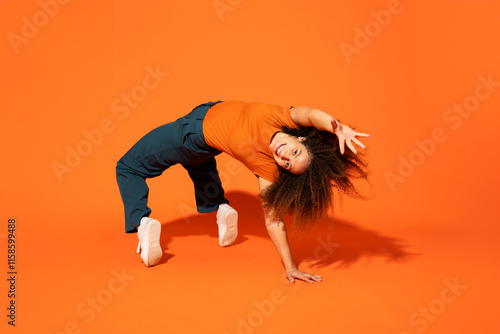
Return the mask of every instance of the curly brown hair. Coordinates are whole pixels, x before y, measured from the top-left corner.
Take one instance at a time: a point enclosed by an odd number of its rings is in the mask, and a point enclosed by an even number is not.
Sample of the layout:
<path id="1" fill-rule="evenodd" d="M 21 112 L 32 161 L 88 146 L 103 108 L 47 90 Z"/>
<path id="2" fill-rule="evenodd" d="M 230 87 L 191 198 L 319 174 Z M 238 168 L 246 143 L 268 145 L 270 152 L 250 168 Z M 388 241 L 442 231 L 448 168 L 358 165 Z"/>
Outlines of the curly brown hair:
<path id="1" fill-rule="evenodd" d="M 364 198 L 355 187 L 352 180 L 361 178 L 368 181 L 367 163 L 363 160 L 363 153 L 354 154 L 347 147 L 345 152 L 341 155 L 337 136 L 331 133 L 311 128 L 292 129 L 287 127 L 282 127 L 283 132 L 295 137 L 306 137 L 303 143 L 311 156 L 310 166 L 300 175 L 292 174 L 287 170 L 278 166 L 279 174 L 277 180 L 264 191 L 260 196 L 263 202 L 264 210 L 274 218 L 279 219 L 284 216 L 293 213 L 294 218 L 293 227 L 295 231 L 304 231 L 307 226 L 314 226 L 316 222 L 326 217 L 330 209 L 333 213 L 334 188 L 338 191 L 340 202 L 344 194 L 354 198 Z"/>

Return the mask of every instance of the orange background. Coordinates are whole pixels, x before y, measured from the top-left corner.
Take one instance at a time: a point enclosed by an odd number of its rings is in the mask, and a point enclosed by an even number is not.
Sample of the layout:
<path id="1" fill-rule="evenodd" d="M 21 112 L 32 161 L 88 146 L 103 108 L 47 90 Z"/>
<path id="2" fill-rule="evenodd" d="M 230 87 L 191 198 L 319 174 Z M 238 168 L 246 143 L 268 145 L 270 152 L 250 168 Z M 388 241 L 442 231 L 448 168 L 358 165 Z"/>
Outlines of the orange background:
<path id="1" fill-rule="evenodd" d="M 500 116 L 500 86 L 481 87 L 480 77 L 500 83 L 500 3 L 496 1 L 400 0 L 342 1 L 187 0 L 181 1 L 73 1 L 55 6 L 53 0 L 28 1 L 1 0 L 0 5 L 0 113 L 1 185 L 0 200 L 2 277 L 0 283 L 2 331 L 25 333 L 134 333 L 157 329 L 169 333 L 391 333 L 395 334 L 499 332 L 498 192 L 500 184 L 497 133 Z M 283 269 L 264 228 L 254 176 L 223 154 L 217 158 L 227 196 L 240 214 L 240 234 L 234 247 L 219 248 L 214 214 L 195 215 L 193 189 L 186 172 L 177 165 L 149 183 L 151 215 L 162 222 L 163 263 L 145 269 L 135 251 L 137 236 L 124 234 L 123 209 L 115 179 L 115 163 L 135 141 L 151 129 L 182 116 L 198 104 L 219 99 L 253 101 L 282 105 L 304 105 L 319 108 L 373 136 L 366 140 L 372 187 L 362 187 L 373 199 L 364 201 L 345 198 L 342 208 L 337 206 L 335 231 L 323 227 L 291 240 L 293 254 L 301 269 L 324 275 L 322 284 L 288 283 L 283 280 Z M 7 219 L 17 220 L 17 327 L 7 326 Z M 68 148 L 86 153 L 58 178 L 53 163 L 66 164 Z M 448 108 L 476 101 L 469 116 L 450 122 Z M 153 90 L 141 88 L 149 68 L 165 72 Z M 387 175 L 398 175 L 402 158 L 419 164 L 392 185 Z M 133 108 L 121 101 L 124 93 L 140 99 Z M 435 128 L 442 129 L 440 143 L 428 143 Z M 358 49 L 347 57 L 340 47 L 348 44 Z M 421 153 L 416 141 L 427 143 L 428 154 Z M 95 133 L 94 144 L 89 145 L 84 132 Z M 393 9 L 390 20 L 379 11 Z M 370 37 L 356 36 L 367 27 Z M 459 290 L 451 291 L 448 284 L 459 284 Z M 484 99 L 475 101 L 476 87 Z M 385 21 L 380 26 L 372 11 Z"/>

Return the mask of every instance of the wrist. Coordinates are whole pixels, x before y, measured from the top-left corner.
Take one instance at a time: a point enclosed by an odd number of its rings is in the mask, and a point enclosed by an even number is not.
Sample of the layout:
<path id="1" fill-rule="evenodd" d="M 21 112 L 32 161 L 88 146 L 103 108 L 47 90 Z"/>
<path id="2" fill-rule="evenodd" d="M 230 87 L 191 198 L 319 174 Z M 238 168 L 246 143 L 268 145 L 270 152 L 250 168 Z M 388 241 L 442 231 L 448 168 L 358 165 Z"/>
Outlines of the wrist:
<path id="1" fill-rule="evenodd" d="M 334 131 L 339 130 L 339 131 L 341 130 L 341 126 L 340 122 L 336 119 L 333 119 L 332 123 L 333 129 Z"/>

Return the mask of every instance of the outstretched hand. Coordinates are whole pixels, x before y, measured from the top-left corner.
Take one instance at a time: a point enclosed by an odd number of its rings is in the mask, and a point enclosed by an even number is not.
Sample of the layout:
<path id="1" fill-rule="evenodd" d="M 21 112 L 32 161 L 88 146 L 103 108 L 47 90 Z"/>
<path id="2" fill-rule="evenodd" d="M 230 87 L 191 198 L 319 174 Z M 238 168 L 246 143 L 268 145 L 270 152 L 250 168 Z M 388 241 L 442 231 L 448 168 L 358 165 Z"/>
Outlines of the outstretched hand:
<path id="1" fill-rule="evenodd" d="M 347 126 L 342 124 L 334 119 L 332 119 L 332 126 L 334 130 L 334 134 L 338 137 L 340 150 L 340 154 L 344 154 L 345 150 L 345 144 L 356 155 L 357 151 L 353 144 L 354 143 L 358 145 L 363 149 L 366 147 L 355 137 L 370 137 L 370 134 L 361 133 L 357 132 L 351 128 Z"/>
<path id="2" fill-rule="evenodd" d="M 300 271 L 297 269 L 292 269 L 287 271 L 287 275 L 286 276 L 289 281 L 293 283 L 297 279 L 302 280 L 309 283 L 320 282 L 322 281 L 321 275 L 315 275 Z"/>

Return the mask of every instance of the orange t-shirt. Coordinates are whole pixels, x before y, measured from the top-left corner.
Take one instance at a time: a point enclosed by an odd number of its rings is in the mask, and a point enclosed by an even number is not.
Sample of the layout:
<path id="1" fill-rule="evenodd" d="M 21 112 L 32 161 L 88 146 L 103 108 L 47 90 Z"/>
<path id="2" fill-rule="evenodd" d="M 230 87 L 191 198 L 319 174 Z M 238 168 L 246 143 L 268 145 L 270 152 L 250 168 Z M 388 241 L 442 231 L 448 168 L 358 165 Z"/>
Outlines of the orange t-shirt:
<path id="1" fill-rule="evenodd" d="M 253 102 L 225 101 L 212 106 L 205 116 L 203 124 L 203 131 L 206 143 L 210 146 L 228 154 L 241 162 L 256 175 L 269 181 L 274 182 L 277 175 L 277 166 L 270 150 L 269 146 L 272 136 L 281 129 L 282 125 L 292 128 L 297 128 L 290 115 L 290 107 L 283 107 Z"/>

